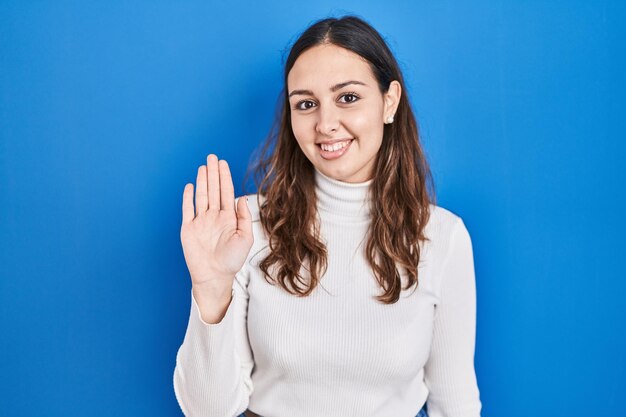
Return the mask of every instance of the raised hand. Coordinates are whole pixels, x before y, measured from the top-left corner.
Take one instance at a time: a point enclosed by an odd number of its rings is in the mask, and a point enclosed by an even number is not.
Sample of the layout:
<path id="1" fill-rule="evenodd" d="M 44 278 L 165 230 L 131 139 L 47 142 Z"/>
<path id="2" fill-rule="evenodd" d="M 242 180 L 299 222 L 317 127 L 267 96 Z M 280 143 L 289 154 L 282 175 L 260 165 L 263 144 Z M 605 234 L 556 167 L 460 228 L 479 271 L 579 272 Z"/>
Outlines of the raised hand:
<path id="1" fill-rule="evenodd" d="M 190 183 L 185 186 L 183 194 L 182 221 L 180 234 L 185 260 L 191 276 L 194 292 L 200 287 L 204 291 L 212 291 L 230 295 L 235 274 L 242 268 L 253 243 L 251 216 L 246 197 L 239 198 L 236 209 L 233 183 L 228 164 L 225 160 L 218 160 L 217 155 L 211 154 L 207 156 L 207 166 L 203 165 L 198 168 L 195 195 L 195 211 L 193 199 L 194 186 Z"/>

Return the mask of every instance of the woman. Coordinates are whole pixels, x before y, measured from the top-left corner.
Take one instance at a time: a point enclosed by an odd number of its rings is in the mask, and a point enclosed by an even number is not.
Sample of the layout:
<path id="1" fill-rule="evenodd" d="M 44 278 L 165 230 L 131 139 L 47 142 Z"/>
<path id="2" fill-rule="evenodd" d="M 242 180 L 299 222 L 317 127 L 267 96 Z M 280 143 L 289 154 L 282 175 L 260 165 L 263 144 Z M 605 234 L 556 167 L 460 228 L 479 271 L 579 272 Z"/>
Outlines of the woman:
<path id="1" fill-rule="evenodd" d="M 379 33 L 358 17 L 322 19 L 311 26 L 295 41 L 284 67 L 285 90 L 277 134 L 271 134 L 256 171 L 260 180 L 258 195 L 235 200 L 228 164 L 211 153 L 198 173 L 193 206 L 193 183 L 184 186 L 181 243 L 192 280 L 191 311 L 186 336 L 179 350 L 174 375 L 174 391 L 184 413 L 189 416 L 237 416 L 246 410 L 245 416 L 291 416 L 472 417 L 480 415 L 481 405 L 474 368 L 475 320 L 475 280 L 470 236 L 460 217 L 434 204 L 430 172 L 419 142 L 417 127 L 397 62 Z"/>

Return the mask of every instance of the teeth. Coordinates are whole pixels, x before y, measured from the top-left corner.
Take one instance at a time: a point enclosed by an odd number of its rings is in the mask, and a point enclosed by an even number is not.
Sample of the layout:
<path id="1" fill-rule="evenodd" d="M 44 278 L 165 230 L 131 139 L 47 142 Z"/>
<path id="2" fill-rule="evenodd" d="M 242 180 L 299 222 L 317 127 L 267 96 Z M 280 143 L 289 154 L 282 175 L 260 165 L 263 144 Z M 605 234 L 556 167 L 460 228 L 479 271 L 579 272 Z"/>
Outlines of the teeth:
<path id="1" fill-rule="evenodd" d="M 332 145 L 326 144 L 321 144 L 321 148 L 325 151 L 336 151 L 343 148 L 349 144 L 350 140 L 347 141 L 341 142 L 336 143 Z"/>

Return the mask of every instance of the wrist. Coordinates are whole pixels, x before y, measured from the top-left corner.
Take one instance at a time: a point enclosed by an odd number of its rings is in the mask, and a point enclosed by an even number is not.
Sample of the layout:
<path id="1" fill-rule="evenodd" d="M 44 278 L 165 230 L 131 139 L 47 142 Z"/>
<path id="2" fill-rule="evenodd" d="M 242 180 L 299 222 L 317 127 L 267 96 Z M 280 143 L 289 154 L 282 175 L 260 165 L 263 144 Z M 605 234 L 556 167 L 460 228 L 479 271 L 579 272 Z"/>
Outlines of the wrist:
<path id="1" fill-rule="evenodd" d="M 198 301 L 217 302 L 222 301 L 223 303 L 226 299 L 230 299 L 232 292 L 232 280 L 221 280 L 219 281 L 207 281 L 200 283 L 194 283 L 192 286 L 192 290 L 194 295 Z"/>
<path id="2" fill-rule="evenodd" d="M 193 296 L 196 301 L 202 320 L 208 324 L 215 324 L 221 322 L 232 300 L 232 287 L 220 289 L 201 287 L 194 285 L 192 288 Z"/>

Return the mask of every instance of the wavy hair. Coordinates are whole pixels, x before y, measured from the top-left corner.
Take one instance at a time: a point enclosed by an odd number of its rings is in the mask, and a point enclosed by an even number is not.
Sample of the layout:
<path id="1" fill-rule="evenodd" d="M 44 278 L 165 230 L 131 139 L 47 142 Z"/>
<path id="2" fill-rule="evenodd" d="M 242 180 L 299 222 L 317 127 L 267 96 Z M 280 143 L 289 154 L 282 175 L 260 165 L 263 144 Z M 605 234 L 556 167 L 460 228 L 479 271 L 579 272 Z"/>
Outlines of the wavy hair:
<path id="1" fill-rule="evenodd" d="M 269 241 L 269 254 L 259 264 L 268 283 L 277 284 L 293 295 L 302 296 L 310 295 L 327 269 L 327 249 L 320 239 L 320 226 L 317 216 L 314 167 L 301 150 L 292 131 L 287 88 L 287 77 L 298 57 L 309 48 L 322 44 L 333 44 L 354 52 L 367 60 L 377 81 L 381 94 L 387 93 L 391 81 L 396 80 L 404 87 L 404 82 L 398 63 L 382 37 L 371 25 L 355 15 L 319 20 L 306 29 L 292 45 L 284 67 L 284 86 L 277 104 L 275 122 L 246 176 L 252 172 L 259 196 L 264 196 L 264 201 L 259 203 L 260 219 Z M 418 285 L 418 266 L 420 258 L 420 241 L 428 240 L 423 232 L 430 215 L 430 204 L 435 202 L 434 182 L 420 143 L 417 124 L 404 88 L 392 123 L 385 125 L 382 144 L 376 158 L 373 181 L 370 187 L 372 220 L 368 230 L 365 255 L 382 290 L 376 299 L 384 304 L 392 304 L 399 300 L 401 290 Z M 398 267 L 406 271 L 406 285 L 402 287 L 402 277 Z M 307 270 L 309 274 L 301 274 L 301 268 Z"/>

